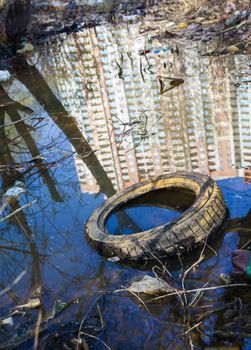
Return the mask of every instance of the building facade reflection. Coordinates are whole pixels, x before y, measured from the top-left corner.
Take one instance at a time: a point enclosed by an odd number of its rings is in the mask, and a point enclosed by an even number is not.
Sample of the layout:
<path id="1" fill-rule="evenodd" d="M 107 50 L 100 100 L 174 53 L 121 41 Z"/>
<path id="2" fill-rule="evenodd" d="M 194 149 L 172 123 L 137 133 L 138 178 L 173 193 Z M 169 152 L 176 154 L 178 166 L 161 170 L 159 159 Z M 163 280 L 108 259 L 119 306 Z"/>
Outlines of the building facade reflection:
<path id="1" fill-rule="evenodd" d="M 165 173 L 184 170 L 205 173 L 217 178 L 222 177 L 243 176 L 250 181 L 251 150 L 251 89 L 249 81 L 250 71 L 246 68 L 248 58 L 244 56 L 236 56 L 217 58 L 202 56 L 199 51 L 187 46 L 180 49 L 140 34 L 140 25 L 111 26 L 103 25 L 70 35 L 64 39 L 63 43 L 52 45 L 47 53 L 50 70 L 53 69 L 58 95 L 69 113 L 76 118 L 82 130 L 116 189 L 120 189 L 153 176 Z M 98 192 L 98 185 L 81 159 L 75 158 L 82 189 L 89 192 Z M 177 79 L 185 82 L 173 87 Z"/>

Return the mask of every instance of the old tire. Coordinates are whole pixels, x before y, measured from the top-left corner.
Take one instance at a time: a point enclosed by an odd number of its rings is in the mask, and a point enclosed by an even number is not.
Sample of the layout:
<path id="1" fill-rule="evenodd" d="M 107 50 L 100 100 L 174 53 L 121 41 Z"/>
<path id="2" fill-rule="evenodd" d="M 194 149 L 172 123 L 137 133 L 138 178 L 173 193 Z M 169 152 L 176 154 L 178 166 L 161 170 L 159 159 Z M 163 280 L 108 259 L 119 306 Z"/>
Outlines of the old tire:
<path id="1" fill-rule="evenodd" d="M 122 260 L 140 260 L 153 259 L 156 257 L 161 258 L 186 252 L 202 243 L 211 235 L 218 232 L 222 227 L 228 214 L 228 210 L 221 191 L 215 181 L 207 176 L 196 173 L 182 173 L 184 172 L 160 176 L 148 181 L 134 185 L 112 196 L 99 207 L 90 217 L 85 226 L 85 232 L 90 243 L 94 247 L 103 255 L 107 257 L 117 256 Z M 135 233 L 130 235 L 111 235 L 106 232 L 105 225 L 108 216 L 116 209 L 133 199 L 149 192 L 164 188 L 189 189 L 195 193 L 196 197 L 195 202 L 186 210 L 182 214 L 177 220 L 171 223 L 156 227 L 147 231 Z"/>

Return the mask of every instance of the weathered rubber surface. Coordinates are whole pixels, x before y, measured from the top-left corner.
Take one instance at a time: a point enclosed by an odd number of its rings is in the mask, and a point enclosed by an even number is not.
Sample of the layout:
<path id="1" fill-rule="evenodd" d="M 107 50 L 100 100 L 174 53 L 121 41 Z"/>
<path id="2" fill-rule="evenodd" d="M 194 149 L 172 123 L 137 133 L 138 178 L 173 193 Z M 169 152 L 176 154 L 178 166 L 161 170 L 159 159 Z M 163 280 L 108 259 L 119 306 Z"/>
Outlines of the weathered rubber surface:
<path id="1" fill-rule="evenodd" d="M 219 232 L 225 221 L 228 215 L 228 210 L 221 191 L 215 181 L 207 176 L 196 173 L 189 173 L 181 172 L 157 177 L 149 181 L 134 185 L 111 197 L 91 215 L 85 226 L 85 232 L 90 243 L 94 247 L 103 255 L 109 257 L 117 256 L 122 260 L 141 260 L 161 258 L 186 252 L 205 241 L 209 236 Z M 136 233 L 129 235 L 111 235 L 106 232 L 105 226 L 106 220 L 111 212 L 133 199 L 149 192 L 164 188 L 180 188 L 192 190 L 196 196 L 195 202 L 175 221 L 143 232 Z"/>

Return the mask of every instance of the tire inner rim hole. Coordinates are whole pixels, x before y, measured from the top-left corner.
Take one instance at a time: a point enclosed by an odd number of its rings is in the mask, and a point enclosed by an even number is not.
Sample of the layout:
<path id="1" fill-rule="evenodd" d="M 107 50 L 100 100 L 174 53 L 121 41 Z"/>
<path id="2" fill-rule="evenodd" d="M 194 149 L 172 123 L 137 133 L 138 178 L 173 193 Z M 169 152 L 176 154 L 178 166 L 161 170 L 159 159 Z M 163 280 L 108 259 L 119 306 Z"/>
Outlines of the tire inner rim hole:
<path id="1" fill-rule="evenodd" d="M 105 225 L 107 233 L 114 235 L 126 235 L 149 230 L 155 227 L 177 220 L 183 212 L 189 208 L 194 202 L 196 198 L 195 194 L 192 190 L 180 188 L 172 188 L 170 189 L 161 189 L 149 192 L 134 199 L 119 207 L 112 211 L 106 220 Z"/>

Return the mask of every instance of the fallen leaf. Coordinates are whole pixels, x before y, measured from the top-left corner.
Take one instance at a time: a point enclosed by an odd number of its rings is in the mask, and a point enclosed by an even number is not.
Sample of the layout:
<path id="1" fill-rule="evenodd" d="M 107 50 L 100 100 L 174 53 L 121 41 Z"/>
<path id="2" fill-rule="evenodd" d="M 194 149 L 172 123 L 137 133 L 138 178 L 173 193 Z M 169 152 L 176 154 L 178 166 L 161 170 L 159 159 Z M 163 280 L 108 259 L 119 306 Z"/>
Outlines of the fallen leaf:
<path id="1" fill-rule="evenodd" d="M 177 26 L 177 28 L 181 29 L 185 29 L 189 26 L 188 25 L 187 23 L 179 23 Z"/>
<path id="2" fill-rule="evenodd" d="M 240 51 L 240 50 L 237 46 L 233 45 L 231 45 L 227 47 L 227 52 L 232 53 L 236 53 Z"/>
<path id="3" fill-rule="evenodd" d="M 35 298 L 31 298 L 33 299 L 29 299 L 27 303 L 22 305 L 19 305 L 15 308 L 18 309 L 33 309 L 39 307 L 41 303 L 40 300 L 41 299 Z"/>
<path id="4" fill-rule="evenodd" d="M 68 303 L 63 302 L 60 300 L 56 300 L 54 304 L 53 309 L 51 314 L 48 318 L 48 319 L 52 319 L 64 310 L 64 309 L 70 305 L 72 304 L 68 302 Z"/>
<path id="5" fill-rule="evenodd" d="M 200 23 L 205 21 L 205 18 L 203 17 L 198 17 L 194 19 L 193 22 L 196 23 Z"/>
<path id="6" fill-rule="evenodd" d="M 235 13 L 229 18 L 225 21 L 225 25 L 229 27 L 233 26 L 239 23 L 241 19 L 240 13 L 238 12 L 236 13 Z"/>
<path id="7" fill-rule="evenodd" d="M 21 55 L 24 54 L 34 51 L 34 46 L 30 43 L 26 43 L 23 48 L 16 51 L 16 53 Z"/>

